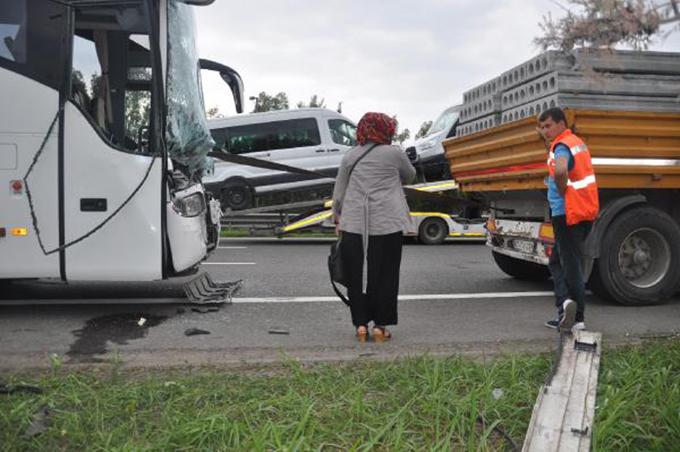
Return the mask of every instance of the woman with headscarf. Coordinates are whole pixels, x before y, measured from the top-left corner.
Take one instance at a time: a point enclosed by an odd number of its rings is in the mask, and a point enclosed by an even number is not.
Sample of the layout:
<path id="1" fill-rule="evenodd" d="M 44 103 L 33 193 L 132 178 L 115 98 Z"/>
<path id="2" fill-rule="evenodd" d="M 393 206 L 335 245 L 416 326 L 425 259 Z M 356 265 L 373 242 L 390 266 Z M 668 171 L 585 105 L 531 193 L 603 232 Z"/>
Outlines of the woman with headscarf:
<path id="1" fill-rule="evenodd" d="M 341 162 L 333 193 L 333 210 L 336 229 L 342 238 L 341 254 L 348 276 L 348 294 L 352 321 L 356 329 L 356 337 L 361 343 L 369 339 L 368 322 L 374 322 L 372 334 L 375 341 L 380 342 L 390 339 L 392 335 L 385 326 L 398 324 L 397 301 L 403 232 L 415 230 L 401 184 L 412 182 L 416 172 L 401 147 L 391 145 L 397 126 L 396 120 L 382 113 L 366 113 L 359 122 L 357 130 L 358 146 L 350 149 Z M 350 175 L 350 170 L 357 161 L 356 166 Z M 364 275 L 364 261 L 366 261 L 366 275 Z"/>

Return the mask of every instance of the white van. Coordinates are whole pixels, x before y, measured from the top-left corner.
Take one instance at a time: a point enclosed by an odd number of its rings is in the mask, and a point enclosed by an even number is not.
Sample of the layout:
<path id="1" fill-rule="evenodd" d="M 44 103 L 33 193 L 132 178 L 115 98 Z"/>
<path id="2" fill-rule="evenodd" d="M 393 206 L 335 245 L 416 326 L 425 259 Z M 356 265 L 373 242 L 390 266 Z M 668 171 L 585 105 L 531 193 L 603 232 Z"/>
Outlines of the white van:
<path id="1" fill-rule="evenodd" d="M 254 113 L 207 121 L 217 147 L 231 153 L 327 174 L 328 178 L 313 179 L 297 174 L 215 160 L 215 168 L 213 173 L 203 178 L 204 185 L 221 201 L 223 209 L 241 210 L 255 206 L 255 198 L 271 193 L 304 191 L 314 187 L 323 186 L 331 187 L 343 156 L 350 148 L 356 145 L 356 125 L 344 116 L 334 111 L 321 108 L 310 108 Z"/>
<path id="2" fill-rule="evenodd" d="M 442 145 L 443 140 L 456 136 L 456 130 L 462 105 L 457 105 L 448 108 L 442 112 L 439 116 L 433 123 L 425 135 L 417 140 L 413 146 L 406 149 L 407 155 L 418 172 L 419 179 L 430 180 L 451 179 L 448 164 L 444 154 L 444 149 Z"/>

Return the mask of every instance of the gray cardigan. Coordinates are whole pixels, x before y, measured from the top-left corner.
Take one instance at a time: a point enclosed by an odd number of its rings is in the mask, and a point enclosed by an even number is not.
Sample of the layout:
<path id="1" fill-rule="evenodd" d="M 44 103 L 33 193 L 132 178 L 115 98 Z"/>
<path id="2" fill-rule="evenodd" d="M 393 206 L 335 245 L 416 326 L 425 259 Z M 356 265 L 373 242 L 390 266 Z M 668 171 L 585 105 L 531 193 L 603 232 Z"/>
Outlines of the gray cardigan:
<path id="1" fill-rule="evenodd" d="M 416 172 L 405 153 L 399 146 L 385 145 L 375 146 L 356 166 L 351 175 L 351 180 L 348 181 L 348 172 L 353 164 L 373 143 L 351 148 L 342 160 L 336 180 L 333 195 L 333 212 L 340 217 L 340 230 L 364 235 L 384 235 L 400 231 L 415 232 L 415 226 L 409 214 L 409 210 L 401 184 L 412 182 Z"/>

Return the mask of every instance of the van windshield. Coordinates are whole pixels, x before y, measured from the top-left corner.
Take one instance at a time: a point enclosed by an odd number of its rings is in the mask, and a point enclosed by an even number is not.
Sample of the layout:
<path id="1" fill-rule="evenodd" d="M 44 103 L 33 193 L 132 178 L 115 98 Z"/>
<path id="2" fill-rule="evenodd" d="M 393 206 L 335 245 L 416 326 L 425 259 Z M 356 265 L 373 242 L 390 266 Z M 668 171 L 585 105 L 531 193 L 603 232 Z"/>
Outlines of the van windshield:
<path id="1" fill-rule="evenodd" d="M 168 5 L 168 20 L 167 103 L 167 121 L 166 136 L 169 154 L 172 159 L 184 167 L 190 176 L 202 177 L 203 172 L 210 169 L 213 160 L 206 156 L 213 148 L 214 142 L 210 134 L 205 115 L 199 65 L 195 42 L 195 22 L 192 8 L 178 0 L 169 0 Z"/>
<path id="2" fill-rule="evenodd" d="M 452 110 L 447 110 L 438 117 L 430 128 L 427 133 L 428 136 L 442 131 L 450 129 L 458 117 L 459 114 L 458 111 Z"/>

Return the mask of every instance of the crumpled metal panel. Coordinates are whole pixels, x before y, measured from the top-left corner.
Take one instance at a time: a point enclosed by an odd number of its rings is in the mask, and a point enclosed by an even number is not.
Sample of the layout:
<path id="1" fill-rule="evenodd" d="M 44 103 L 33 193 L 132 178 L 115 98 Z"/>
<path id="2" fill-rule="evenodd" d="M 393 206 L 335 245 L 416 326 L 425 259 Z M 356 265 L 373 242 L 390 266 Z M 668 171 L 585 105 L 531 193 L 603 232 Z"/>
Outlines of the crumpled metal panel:
<path id="1" fill-rule="evenodd" d="M 201 177 L 205 171 L 210 170 L 212 166 L 212 159 L 207 156 L 215 144 L 210 134 L 205 115 L 200 78 L 200 72 L 195 41 L 195 22 L 192 8 L 177 0 L 169 0 L 168 6 L 167 114 L 166 139 L 170 158 L 184 167 L 190 177 Z"/>

